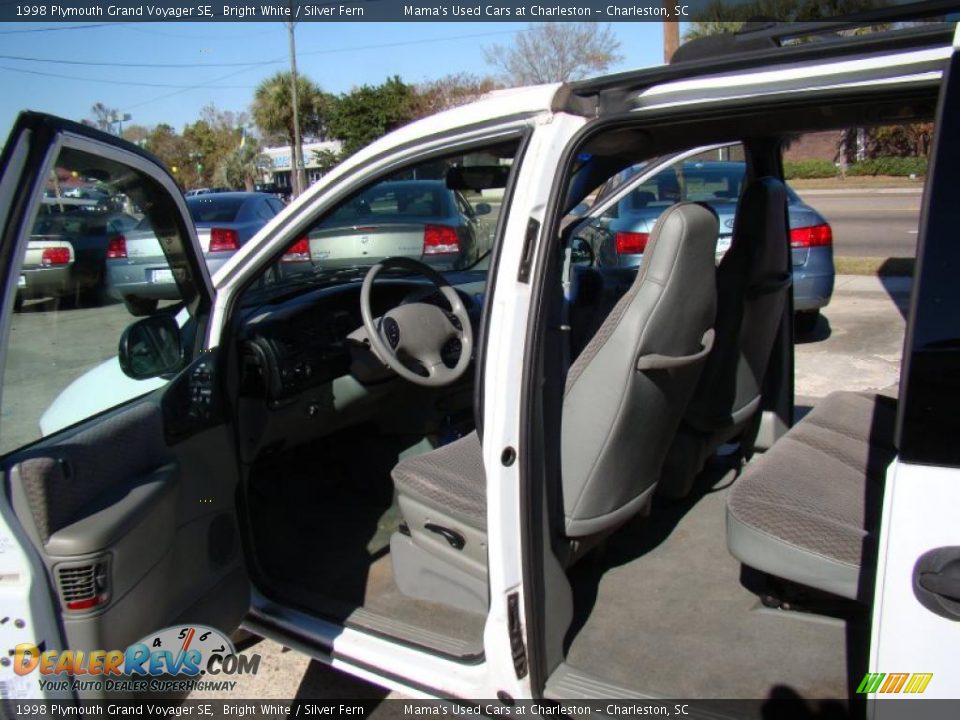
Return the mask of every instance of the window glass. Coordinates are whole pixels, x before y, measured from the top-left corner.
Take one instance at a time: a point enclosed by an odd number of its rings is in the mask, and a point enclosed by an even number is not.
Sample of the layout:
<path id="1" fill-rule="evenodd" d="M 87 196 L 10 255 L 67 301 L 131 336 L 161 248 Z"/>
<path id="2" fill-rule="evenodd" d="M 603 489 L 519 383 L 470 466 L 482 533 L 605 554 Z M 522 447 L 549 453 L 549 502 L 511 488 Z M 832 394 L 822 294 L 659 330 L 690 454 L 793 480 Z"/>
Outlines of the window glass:
<path id="1" fill-rule="evenodd" d="M 191 197 L 186 201 L 193 221 L 199 223 L 228 222 L 233 222 L 246 198 L 224 198 L 211 194 Z"/>
<path id="2" fill-rule="evenodd" d="M 413 164 L 356 192 L 326 213 L 246 293 L 243 303 L 260 303 L 272 294 L 283 294 L 292 289 L 307 286 L 312 282 L 351 281 L 351 273 L 361 273 L 387 257 L 402 256 L 418 260 L 441 272 L 461 270 L 485 274 L 507 178 L 518 146 L 513 142 L 486 149 Z M 472 200 L 475 205 L 484 202 L 484 214 L 479 216 L 469 204 Z M 497 186 L 479 188 L 474 181 Z"/>
<path id="3" fill-rule="evenodd" d="M 121 333 L 141 315 L 176 312 L 183 303 L 194 304 L 198 299 L 184 251 L 186 241 L 179 212 L 168 192 L 153 179 L 137 170 L 87 153 L 65 147 L 46 181 L 36 215 L 26 226 L 27 237 L 20 239 L 23 255 L 3 374 L 2 407 L 0 411 L 0 454 L 8 452 L 162 385 L 164 380 L 135 381 L 123 375 L 116 357 Z"/>
<path id="4" fill-rule="evenodd" d="M 273 218 L 277 212 L 267 203 L 265 199 L 260 199 L 255 202 L 255 212 L 260 219 L 269 220 Z"/>

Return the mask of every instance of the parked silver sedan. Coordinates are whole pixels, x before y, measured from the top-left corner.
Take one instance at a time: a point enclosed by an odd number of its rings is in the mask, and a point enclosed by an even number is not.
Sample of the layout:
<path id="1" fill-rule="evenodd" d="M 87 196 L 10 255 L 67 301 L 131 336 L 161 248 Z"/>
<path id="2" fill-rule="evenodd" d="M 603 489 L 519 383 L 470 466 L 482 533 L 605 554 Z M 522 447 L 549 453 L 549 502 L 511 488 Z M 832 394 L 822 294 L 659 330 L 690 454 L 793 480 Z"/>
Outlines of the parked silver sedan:
<path id="1" fill-rule="evenodd" d="M 316 225 L 283 255 L 282 267 L 286 275 L 322 268 L 352 267 L 361 264 L 370 265 L 388 257 L 410 257 L 442 270 L 460 269 L 476 261 L 489 247 L 491 227 L 479 218 L 492 212 L 491 206 L 483 201 L 473 205 L 457 190 L 450 189 L 443 180 L 388 180 L 358 194 Z"/>
<path id="2" fill-rule="evenodd" d="M 148 220 L 144 219 L 135 229 L 111 239 L 107 251 L 107 289 L 109 295 L 123 302 L 133 316 L 148 315 L 156 309 L 160 300 L 175 300 L 181 297 L 171 270 Z M 221 266 L 258 231 L 284 207 L 278 199 L 265 193 L 226 192 L 195 195 L 185 200 L 194 223 L 207 265 L 212 273 Z"/>

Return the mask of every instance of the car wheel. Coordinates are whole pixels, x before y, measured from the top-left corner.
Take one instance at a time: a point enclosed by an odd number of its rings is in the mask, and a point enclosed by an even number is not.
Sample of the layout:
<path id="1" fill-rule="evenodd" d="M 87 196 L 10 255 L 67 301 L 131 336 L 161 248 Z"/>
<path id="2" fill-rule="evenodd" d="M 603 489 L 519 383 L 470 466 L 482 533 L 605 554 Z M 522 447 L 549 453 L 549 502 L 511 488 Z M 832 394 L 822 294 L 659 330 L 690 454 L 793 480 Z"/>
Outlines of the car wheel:
<path id="1" fill-rule="evenodd" d="M 124 297 L 123 300 L 125 307 L 130 314 L 136 317 L 148 316 L 157 309 L 159 300 L 153 299 L 147 299 L 132 297 Z"/>
<path id="2" fill-rule="evenodd" d="M 814 331 L 820 316 L 820 310 L 813 310 L 811 311 L 802 311 L 795 313 L 794 324 L 795 322 L 795 333 L 802 335 L 809 335 Z"/>

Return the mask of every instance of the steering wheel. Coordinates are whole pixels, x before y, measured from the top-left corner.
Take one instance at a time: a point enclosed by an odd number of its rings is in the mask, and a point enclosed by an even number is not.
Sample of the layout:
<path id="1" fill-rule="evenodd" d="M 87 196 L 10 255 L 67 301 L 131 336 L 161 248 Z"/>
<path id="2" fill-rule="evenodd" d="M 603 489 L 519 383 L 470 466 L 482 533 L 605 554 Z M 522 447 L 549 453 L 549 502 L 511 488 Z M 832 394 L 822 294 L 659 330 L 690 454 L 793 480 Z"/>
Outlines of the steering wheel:
<path id="1" fill-rule="evenodd" d="M 381 361 L 400 376 L 415 384 L 432 387 L 448 385 L 461 377 L 471 361 L 473 337 L 470 319 L 458 293 L 439 273 L 422 263 L 406 257 L 390 257 L 372 266 L 366 274 L 361 288 L 360 303 L 362 318 L 372 349 Z M 418 273 L 431 280 L 450 305 L 450 314 L 429 303 L 416 302 L 403 304 L 390 310 L 380 318 L 375 318 L 371 306 L 371 293 L 375 279 L 384 269 L 397 268 Z M 459 360 L 453 369 L 446 366 L 442 358 L 442 349 L 452 339 L 458 340 L 461 348 Z M 404 358 L 413 359 L 425 369 L 426 375 L 420 374 L 411 369 L 403 362 Z"/>

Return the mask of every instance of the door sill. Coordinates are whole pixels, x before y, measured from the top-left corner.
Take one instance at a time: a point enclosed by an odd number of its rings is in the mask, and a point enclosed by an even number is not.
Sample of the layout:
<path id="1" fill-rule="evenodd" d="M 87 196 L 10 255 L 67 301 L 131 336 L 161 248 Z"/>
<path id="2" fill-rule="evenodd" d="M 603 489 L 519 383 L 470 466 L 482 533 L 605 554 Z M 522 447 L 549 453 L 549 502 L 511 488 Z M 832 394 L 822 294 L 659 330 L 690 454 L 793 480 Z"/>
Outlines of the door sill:
<path id="1" fill-rule="evenodd" d="M 342 620 L 329 617 L 282 603 L 254 590 L 249 615 L 243 626 L 252 632 L 272 636 L 277 633 L 305 640 L 304 647 L 298 649 L 325 662 L 330 662 L 335 638 L 347 628 L 463 664 L 478 664 L 484 662 L 484 652 L 472 643 L 425 630 L 361 608 L 355 608 Z"/>

